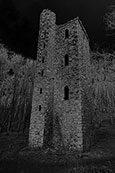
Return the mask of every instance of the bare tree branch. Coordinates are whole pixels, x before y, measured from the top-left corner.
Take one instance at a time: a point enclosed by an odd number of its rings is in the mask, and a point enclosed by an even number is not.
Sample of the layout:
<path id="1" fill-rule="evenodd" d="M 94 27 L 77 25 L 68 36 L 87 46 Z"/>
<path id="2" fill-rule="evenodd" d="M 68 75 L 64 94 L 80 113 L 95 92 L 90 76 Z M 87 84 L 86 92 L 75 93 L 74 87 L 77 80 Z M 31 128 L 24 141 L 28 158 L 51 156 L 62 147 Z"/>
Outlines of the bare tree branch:
<path id="1" fill-rule="evenodd" d="M 106 24 L 107 28 L 105 29 L 110 30 L 115 30 L 115 5 L 111 5 L 109 8 L 109 12 L 105 15 L 104 20 Z"/>

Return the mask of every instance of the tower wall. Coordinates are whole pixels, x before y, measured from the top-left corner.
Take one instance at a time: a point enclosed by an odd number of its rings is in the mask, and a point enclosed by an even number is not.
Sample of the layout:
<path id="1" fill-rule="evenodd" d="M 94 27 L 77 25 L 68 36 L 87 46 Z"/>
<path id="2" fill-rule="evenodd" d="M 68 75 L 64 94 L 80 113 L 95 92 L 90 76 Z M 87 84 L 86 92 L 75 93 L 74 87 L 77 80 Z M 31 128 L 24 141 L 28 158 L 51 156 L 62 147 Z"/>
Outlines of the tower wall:
<path id="1" fill-rule="evenodd" d="M 40 17 L 39 39 L 38 42 L 38 52 L 37 57 L 36 68 L 34 86 L 33 95 L 32 108 L 30 124 L 29 139 L 29 145 L 35 147 L 42 147 L 44 143 L 45 128 L 45 124 L 47 124 L 47 119 L 51 114 L 48 113 L 52 111 L 52 83 L 53 73 L 52 64 L 52 60 L 54 56 L 55 34 L 55 22 L 56 18 L 54 13 L 48 10 L 43 10 Z"/>
<path id="2" fill-rule="evenodd" d="M 69 149 L 71 149 L 82 150 L 83 146 L 82 127 L 82 122 L 81 103 L 80 84 L 79 73 L 80 75 L 79 61 L 81 61 L 81 56 L 79 51 L 80 43 L 79 35 L 81 31 L 78 30 L 78 20 L 76 17 L 76 20 L 71 22 L 71 21 L 64 25 L 58 28 L 57 27 L 56 38 L 56 52 L 57 64 L 55 68 L 56 70 L 55 90 L 54 94 L 55 98 L 54 100 L 55 110 L 55 115 L 59 120 L 59 125 L 61 133 L 61 137 L 65 147 Z M 69 91 L 69 99 L 67 100 L 64 99 L 64 87 L 68 85 Z M 66 67 L 65 65 L 65 55 L 68 54 L 69 59 L 69 63 Z M 65 39 L 65 30 L 68 29 L 69 35 L 69 37 Z"/>
<path id="3" fill-rule="evenodd" d="M 90 132 L 92 120 L 92 105 L 90 95 L 91 91 L 89 85 L 88 71 L 90 66 L 89 43 L 87 36 L 83 27 L 81 23 L 78 18 L 70 21 L 63 25 L 58 26 L 55 24 L 56 20 L 56 17 L 54 13 L 48 10 L 43 10 L 40 17 L 40 25 L 38 47 L 34 87 L 33 94 L 32 109 L 30 125 L 29 141 L 29 145 L 33 147 L 51 146 L 51 144 L 57 148 L 65 147 L 67 149 L 77 150 L 81 151 L 88 146 L 89 137 L 87 137 Z M 68 93 L 64 92 L 67 91 Z"/>
<path id="4" fill-rule="evenodd" d="M 79 31 L 79 52 L 81 59 L 79 66 L 80 64 L 80 79 L 81 97 L 81 106 L 82 122 L 82 126 L 83 144 L 83 150 L 88 150 L 90 146 L 91 146 L 94 141 L 94 136 L 95 130 L 93 118 L 95 118 L 94 113 L 94 108 L 92 94 L 92 88 L 90 74 L 90 52 L 89 41 L 86 34 L 85 33 L 83 26 L 81 23 L 81 21 L 79 21 L 78 29 Z"/>

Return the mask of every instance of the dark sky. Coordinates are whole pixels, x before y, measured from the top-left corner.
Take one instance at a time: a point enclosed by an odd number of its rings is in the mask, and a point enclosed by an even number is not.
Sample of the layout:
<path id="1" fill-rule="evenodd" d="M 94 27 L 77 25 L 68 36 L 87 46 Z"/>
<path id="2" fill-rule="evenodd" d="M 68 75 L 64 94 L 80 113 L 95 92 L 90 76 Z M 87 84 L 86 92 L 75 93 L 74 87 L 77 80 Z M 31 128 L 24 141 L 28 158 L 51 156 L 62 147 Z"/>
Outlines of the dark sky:
<path id="1" fill-rule="evenodd" d="M 5 8 L 5 4 L 13 2 L 12 5 L 14 7 L 9 7 L 10 5 L 6 8 L 6 13 L 4 9 L 2 16 L 6 16 L 4 14 L 8 13 L 7 17 L 5 18 L 1 19 L 2 17 L 0 19 L 0 20 L 4 21 L 2 27 L 1 26 L 2 39 L 7 45 L 16 51 L 25 55 L 25 56 L 29 56 L 33 58 L 36 56 L 36 51 L 38 34 L 39 16 L 41 11 L 45 8 L 47 8 L 55 12 L 57 16 L 57 24 L 62 24 L 68 21 L 69 20 L 79 16 L 89 36 L 91 48 L 96 44 L 100 46 L 101 47 L 110 47 L 108 46 L 113 44 L 113 38 L 109 36 L 108 38 L 108 33 L 105 29 L 105 25 L 103 19 L 105 13 L 109 11 L 108 10 L 109 5 L 114 4 L 115 4 L 114 0 L 0 0 L 1 4 L 1 9 Z M 16 10 L 16 16 L 15 13 L 9 15 L 8 11 L 14 11 Z M 13 15 L 18 17 L 14 19 Z"/>

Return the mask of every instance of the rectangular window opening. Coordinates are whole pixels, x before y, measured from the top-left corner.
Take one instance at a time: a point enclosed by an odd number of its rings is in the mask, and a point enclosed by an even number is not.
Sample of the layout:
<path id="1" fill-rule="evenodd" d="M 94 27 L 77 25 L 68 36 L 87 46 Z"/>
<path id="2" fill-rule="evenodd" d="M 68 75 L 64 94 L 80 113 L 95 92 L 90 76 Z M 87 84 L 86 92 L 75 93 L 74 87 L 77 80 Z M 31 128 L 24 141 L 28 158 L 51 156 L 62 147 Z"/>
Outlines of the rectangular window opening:
<path id="1" fill-rule="evenodd" d="M 42 59 L 42 63 L 44 63 L 44 56 Z"/>
<path id="2" fill-rule="evenodd" d="M 39 105 L 39 111 L 41 111 L 41 105 Z"/>
<path id="3" fill-rule="evenodd" d="M 43 76 L 43 72 L 44 73 L 42 69 L 41 74 L 41 76 Z"/>
<path id="4" fill-rule="evenodd" d="M 40 88 L 40 94 L 42 94 L 42 88 Z"/>
<path id="5" fill-rule="evenodd" d="M 45 42 L 43 45 L 43 48 L 45 48 Z"/>

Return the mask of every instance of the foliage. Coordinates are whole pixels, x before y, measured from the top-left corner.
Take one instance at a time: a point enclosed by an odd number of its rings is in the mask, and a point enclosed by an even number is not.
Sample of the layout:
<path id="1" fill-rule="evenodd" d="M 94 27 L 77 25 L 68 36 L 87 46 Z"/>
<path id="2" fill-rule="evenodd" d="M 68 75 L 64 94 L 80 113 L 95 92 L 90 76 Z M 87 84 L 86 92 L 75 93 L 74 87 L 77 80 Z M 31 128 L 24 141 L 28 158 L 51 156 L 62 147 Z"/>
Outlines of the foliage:
<path id="1" fill-rule="evenodd" d="M 100 167 L 99 165 L 99 167 L 95 166 L 85 167 L 73 168 L 69 171 L 67 172 L 72 173 L 90 173 L 88 172 L 93 173 L 102 173 L 106 172 L 109 173 L 113 173 L 112 169 L 111 168 L 107 168 L 109 167 L 103 165 L 103 166 Z"/>
<path id="2" fill-rule="evenodd" d="M 109 9 L 109 10 L 108 14 L 107 12 L 104 18 L 107 28 L 107 30 L 115 30 L 115 6 L 113 5 L 111 5 Z"/>
<path id="3" fill-rule="evenodd" d="M 93 92 L 92 92 L 94 100 L 95 108 L 96 113 L 99 120 L 99 121 L 103 121 L 102 120 L 110 117 L 111 119 L 112 120 L 113 120 L 115 112 L 115 83 L 114 79 L 115 63 L 115 55 L 107 52 L 100 52 L 96 51 L 98 52 L 93 52 L 91 58 L 91 71 L 92 77 L 91 75 L 92 80 Z"/>
<path id="4" fill-rule="evenodd" d="M 0 51 L 0 120 L 1 130 L 4 131 L 8 131 L 8 132 L 13 130 L 16 131 L 25 130 L 26 127 L 29 122 L 30 113 L 31 109 L 32 92 L 33 80 L 33 60 L 26 60 L 20 55 L 15 54 L 14 52 L 10 52 L 3 46 L 1 46 Z M 10 56 L 9 57 L 9 52 L 10 54 Z"/>
<path id="5" fill-rule="evenodd" d="M 36 51 L 37 45 L 35 41 L 37 39 L 35 34 L 36 34 L 31 23 L 29 21 L 27 17 L 20 12 L 19 11 L 16 7 L 14 2 L 12 1 L 14 0 L 0 0 L 0 24 L 1 22 L 0 31 L 0 38 L 8 47 L 14 51 L 22 54 L 26 56 L 24 57 L 33 57 L 33 60 L 36 56 Z"/>

